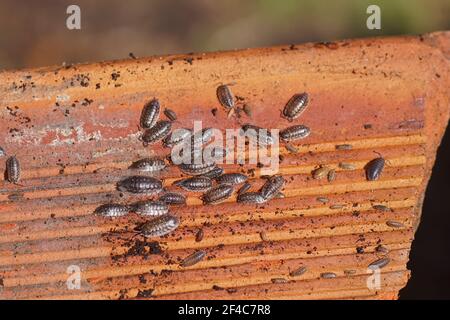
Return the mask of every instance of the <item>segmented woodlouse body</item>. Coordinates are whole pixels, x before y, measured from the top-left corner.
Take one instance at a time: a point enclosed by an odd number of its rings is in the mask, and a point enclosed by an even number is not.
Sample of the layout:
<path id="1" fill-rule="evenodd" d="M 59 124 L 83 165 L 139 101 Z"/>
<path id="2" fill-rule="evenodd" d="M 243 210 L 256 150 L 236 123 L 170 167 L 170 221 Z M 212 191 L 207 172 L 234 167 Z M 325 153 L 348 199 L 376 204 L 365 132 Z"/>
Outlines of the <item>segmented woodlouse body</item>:
<path id="1" fill-rule="evenodd" d="M 249 182 L 245 182 L 242 186 L 238 191 L 237 194 L 238 196 L 246 192 L 251 188 L 251 184 Z"/>
<path id="2" fill-rule="evenodd" d="M 329 199 L 325 197 L 317 197 L 316 200 L 322 203 L 326 203 L 329 202 Z"/>
<path id="3" fill-rule="evenodd" d="M 202 163 L 196 164 L 198 163 L 193 163 L 187 164 L 183 163 L 178 166 L 182 172 L 186 173 L 186 174 L 195 176 L 198 175 L 203 175 L 214 169 L 216 166 L 214 162 L 210 162 L 208 163 Z"/>
<path id="4" fill-rule="evenodd" d="M 214 179 L 218 177 L 224 173 L 224 169 L 216 166 L 210 171 L 202 175 L 202 176 L 207 177 L 211 179 Z"/>
<path id="5" fill-rule="evenodd" d="M 2 147 L 0 145 L 0 157 L 2 157 L 6 155 L 6 153 Z"/>
<path id="6" fill-rule="evenodd" d="M 195 236 L 195 241 L 198 242 L 202 241 L 204 236 L 204 232 L 203 229 L 199 229 Z"/>
<path id="7" fill-rule="evenodd" d="M 204 204 L 217 204 L 222 202 L 231 196 L 233 192 L 233 186 L 229 185 L 221 184 L 212 188 L 205 193 L 202 197 Z"/>
<path id="8" fill-rule="evenodd" d="M 388 207 L 384 205 L 373 205 L 372 208 L 378 211 L 382 211 L 385 212 L 390 211 L 392 210 Z"/>
<path id="9" fill-rule="evenodd" d="M 372 160 L 367 164 L 365 168 L 366 170 L 366 177 L 368 181 L 373 181 L 378 179 L 381 175 L 385 165 L 385 161 L 383 157 L 379 157 Z"/>
<path id="10" fill-rule="evenodd" d="M 179 193 L 171 192 L 167 193 L 166 193 L 161 196 L 160 196 L 158 200 L 170 205 L 171 204 L 179 205 L 182 204 L 186 204 L 186 197 L 183 195 Z"/>
<path id="11" fill-rule="evenodd" d="M 160 105 L 158 100 L 157 99 L 153 99 L 145 105 L 141 113 L 140 120 L 140 126 L 143 128 L 147 129 L 153 127 L 157 122 L 159 118 L 160 110 Z"/>
<path id="12" fill-rule="evenodd" d="M 170 133 L 171 127 L 171 122 L 169 121 L 161 120 L 163 121 L 159 121 L 153 126 L 145 130 L 141 138 L 143 142 L 147 144 L 156 142 L 157 141 L 164 138 L 165 137 Z"/>
<path id="13" fill-rule="evenodd" d="M 304 93 L 296 94 L 290 98 L 290 99 L 285 106 L 282 113 L 283 117 L 291 121 L 294 119 L 298 118 L 305 110 L 308 105 L 309 99 L 308 95 L 305 91 Z"/>
<path id="14" fill-rule="evenodd" d="M 275 284 L 279 284 L 288 283 L 288 280 L 284 278 L 273 278 L 272 277 L 271 282 Z"/>
<path id="15" fill-rule="evenodd" d="M 119 191 L 127 191 L 133 193 L 143 193 L 154 194 L 159 193 L 162 189 L 162 181 L 159 180 L 152 177 L 144 176 L 132 176 L 122 180 L 118 182 L 117 186 Z"/>
<path id="16" fill-rule="evenodd" d="M 20 176 L 21 172 L 20 163 L 16 156 L 10 156 L 6 161 L 6 177 L 8 181 L 12 183 L 16 183 L 20 180 Z"/>
<path id="17" fill-rule="evenodd" d="M 137 161 L 131 164 L 130 169 L 133 169 L 144 172 L 154 172 L 163 170 L 166 166 L 166 164 L 164 160 L 160 158 L 145 158 Z"/>
<path id="18" fill-rule="evenodd" d="M 327 279 L 336 278 L 337 275 L 335 273 L 329 272 L 324 272 L 326 273 L 321 273 L 321 278 Z"/>
<path id="19" fill-rule="evenodd" d="M 172 147 L 175 145 L 187 140 L 192 134 L 192 131 L 188 129 L 182 128 L 173 131 L 162 140 L 164 148 L 165 147 Z"/>
<path id="20" fill-rule="evenodd" d="M 384 267 L 390 263 L 390 259 L 386 257 L 385 257 L 372 262 L 372 263 L 369 264 L 368 268 L 373 270 L 374 269 L 380 269 Z"/>
<path id="21" fill-rule="evenodd" d="M 247 176 L 241 173 L 226 173 L 216 178 L 216 180 L 219 184 L 236 185 L 246 182 L 248 178 Z"/>
<path id="22" fill-rule="evenodd" d="M 164 215 L 168 213 L 169 209 L 168 205 L 164 202 L 160 201 L 146 200 L 148 201 L 139 201 L 135 203 L 130 206 L 131 210 L 136 213 L 145 216 L 159 216 Z"/>
<path id="23" fill-rule="evenodd" d="M 234 96 L 229 87 L 230 86 L 225 85 L 221 85 L 217 87 L 216 92 L 217 97 L 220 104 L 227 109 L 233 108 L 235 104 L 235 100 Z"/>
<path id="24" fill-rule="evenodd" d="M 269 130 L 253 125 L 250 124 L 246 124 L 242 126 L 241 131 L 241 136 L 246 136 L 255 140 L 253 141 L 258 143 L 257 144 L 264 146 L 271 145 L 274 143 L 274 139 Z"/>
<path id="25" fill-rule="evenodd" d="M 406 226 L 402 223 L 397 221 L 390 220 L 386 222 L 386 225 L 393 228 L 402 228 Z"/>
<path id="26" fill-rule="evenodd" d="M 317 180 L 320 179 L 324 178 L 328 173 L 330 169 L 328 167 L 322 166 L 313 171 L 312 174 L 313 178 Z"/>
<path id="27" fill-rule="evenodd" d="M 291 277 L 300 276 L 307 272 L 307 268 L 306 266 L 302 266 L 290 272 L 290 274 L 289 274 Z"/>
<path id="28" fill-rule="evenodd" d="M 266 202 L 268 200 L 262 196 L 261 193 L 257 192 L 244 192 L 246 193 L 242 193 L 237 196 L 237 201 L 238 203 L 253 204 L 261 204 Z"/>
<path id="29" fill-rule="evenodd" d="M 193 177 L 177 181 L 174 184 L 188 191 L 204 191 L 209 190 L 212 186 L 212 181 L 210 178 L 203 176 L 195 176 Z"/>
<path id="30" fill-rule="evenodd" d="M 336 171 L 333 169 L 332 169 L 328 172 L 327 177 L 328 182 L 331 182 L 335 180 L 336 178 Z"/>
<path id="31" fill-rule="evenodd" d="M 274 198 L 281 190 L 286 182 L 282 176 L 273 176 L 268 179 L 262 187 L 261 190 L 261 195 L 267 200 Z"/>
<path id="32" fill-rule="evenodd" d="M 305 138 L 309 136 L 311 132 L 311 131 L 307 126 L 301 125 L 295 125 L 284 129 L 280 131 L 279 135 L 281 140 L 285 142 L 293 141 Z"/>
<path id="33" fill-rule="evenodd" d="M 119 204 L 110 203 L 108 204 L 104 204 L 100 206 L 95 209 L 94 214 L 95 214 L 107 217 L 120 217 L 125 215 L 129 213 L 130 210 L 128 206 Z"/>
<path id="34" fill-rule="evenodd" d="M 342 162 L 341 162 L 338 164 L 339 168 L 346 170 L 352 170 L 356 169 L 356 166 L 350 163 Z"/>
<path id="35" fill-rule="evenodd" d="M 191 139 L 191 146 L 195 146 L 200 144 L 204 144 L 210 141 L 212 137 L 213 131 L 213 129 L 211 128 L 205 128 L 200 131 L 198 131 L 192 134 Z"/>
<path id="36" fill-rule="evenodd" d="M 166 108 L 165 107 L 164 114 L 170 121 L 175 121 L 177 120 L 177 116 L 175 112 L 173 110 Z"/>
<path id="37" fill-rule="evenodd" d="M 187 267 L 192 266 L 198 263 L 206 257 L 206 251 L 202 250 L 198 250 L 181 261 L 180 266 L 183 267 Z"/>
<path id="38" fill-rule="evenodd" d="M 341 145 L 336 145 L 335 148 L 337 150 L 350 150 L 354 147 L 352 145 L 348 144 L 339 144 Z"/>
<path id="39" fill-rule="evenodd" d="M 146 237 L 156 237 L 163 236 L 175 230 L 180 225 L 180 220 L 176 217 L 170 214 L 166 214 L 158 217 L 147 222 L 140 226 L 137 230 L 139 233 Z"/>

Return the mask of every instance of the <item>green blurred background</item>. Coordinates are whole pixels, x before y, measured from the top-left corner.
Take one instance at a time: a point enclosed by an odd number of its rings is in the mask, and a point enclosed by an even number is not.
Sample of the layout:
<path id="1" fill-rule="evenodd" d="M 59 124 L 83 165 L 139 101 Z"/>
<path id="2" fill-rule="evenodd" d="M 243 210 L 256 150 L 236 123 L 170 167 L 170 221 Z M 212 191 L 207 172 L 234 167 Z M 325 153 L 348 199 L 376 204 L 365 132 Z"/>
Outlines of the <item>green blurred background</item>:
<path id="1" fill-rule="evenodd" d="M 204 0 L 175 1 L 163 0 L 115 0 L 103 1 L 81 0 L 46 0 L 34 1 L 0 0 L 0 69 L 29 67 L 126 58 L 131 51 L 137 56 L 221 50 L 298 43 L 309 41 L 328 41 L 347 38 L 399 34 L 418 34 L 432 31 L 450 29 L 450 0 L 392 0 L 376 1 L 354 0 L 231 0 L 224 1 Z M 66 25 L 66 9 L 71 3 L 81 6 L 81 30 L 67 30 Z M 382 30 L 368 30 L 366 26 L 367 8 L 371 3 L 381 7 Z"/>

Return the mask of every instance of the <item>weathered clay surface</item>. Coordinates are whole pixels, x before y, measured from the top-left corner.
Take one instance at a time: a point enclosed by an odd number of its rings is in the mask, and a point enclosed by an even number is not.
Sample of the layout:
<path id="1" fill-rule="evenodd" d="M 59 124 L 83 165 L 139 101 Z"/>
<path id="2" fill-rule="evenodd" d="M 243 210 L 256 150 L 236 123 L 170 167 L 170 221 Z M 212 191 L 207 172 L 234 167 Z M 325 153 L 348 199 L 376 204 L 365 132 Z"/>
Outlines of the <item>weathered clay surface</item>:
<path id="1" fill-rule="evenodd" d="M 416 37 L 396 37 L 257 49 L 230 52 L 158 57 L 83 65 L 0 72 L 0 144 L 9 155 L 15 154 L 22 163 L 22 180 L 16 185 L 0 179 L 0 299 L 44 298 L 116 299 L 121 298 L 190 299 L 282 299 L 395 298 L 410 276 L 406 266 L 415 228 L 419 223 L 423 195 L 434 162 L 436 150 L 449 119 L 450 55 L 450 33 L 446 32 Z M 115 183 L 131 173 L 126 168 L 139 157 L 168 154 L 159 144 L 144 148 L 137 138 L 140 112 L 144 104 L 154 97 L 178 114 L 175 128 L 192 127 L 194 120 L 202 119 L 204 126 L 226 129 L 250 123 L 269 128 L 283 128 L 291 124 L 280 117 L 281 110 L 292 94 L 307 91 L 311 99 L 309 107 L 296 122 L 308 125 L 313 133 L 297 144 L 299 154 L 291 154 L 281 145 L 280 171 L 287 180 L 283 199 L 275 199 L 263 206 L 237 205 L 234 197 L 217 206 L 203 206 L 198 194 L 189 193 L 187 206 L 174 207 L 171 211 L 181 219 L 181 227 L 171 235 L 145 243 L 131 231 L 144 218 L 132 215 L 112 220 L 95 216 L 91 213 L 100 204 L 114 200 L 128 202 L 138 198 L 115 190 Z M 252 116 L 228 117 L 216 99 L 216 86 L 230 82 L 240 105 L 246 104 L 252 108 Z M 367 265 L 386 255 L 392 260 L 381 272 L 381 290 L 367 289 Z M 377 156 L 374 151 L 381 153 L 388 163 L 379 181 L 366 181 L 363 168 L 367 162 Z M 254 165 L 225 166 L 227 172 L 239 171 L 251 174 L 252 190 L 258 189 L 264 182 Z M 319 164 L 337 169 L 337 179 L 331 182 L 311 179 L 311 173 Z M 69 265 L 81 268 L 81 288 L 69 291 L 66 283 Z M 193 266 L 182 269 L 178 263 L 200 247 L 207 251 L 207 257 Z M 171 168 L 161 175 L 168 190 L 177 189 L 170 184 L 182 175 L 178 169 Z M 384 204 L 394 210 L 387 212 L 373 210 L 372 204 Z M 353 163 L 356 169 L 344 171 L 338 167 L 339 162 Z M 307 266 L 307 272 L 300 276 L 289 276 L 299 266 Z M 335 150 L 335 144 L 352 143 L 353 150 Z M 390 220 L 401 222 L 403 227 L 394 229 L 385 223 Z M 390 252 L 382 255 L 374 249 L 382 243 Z M 334 272 L 337 278 L 322 279 L 320 273 Z M 205 233 L 201 242 L 195 240 L 199 228 Z M 317 196 L 330 198 L 326 204 L 317 201 Z M 344 204 L 342 209 L 329 209 L 335 204 Z M 1 157 L 0 166 L 4 167 L 6 157 Z"/>

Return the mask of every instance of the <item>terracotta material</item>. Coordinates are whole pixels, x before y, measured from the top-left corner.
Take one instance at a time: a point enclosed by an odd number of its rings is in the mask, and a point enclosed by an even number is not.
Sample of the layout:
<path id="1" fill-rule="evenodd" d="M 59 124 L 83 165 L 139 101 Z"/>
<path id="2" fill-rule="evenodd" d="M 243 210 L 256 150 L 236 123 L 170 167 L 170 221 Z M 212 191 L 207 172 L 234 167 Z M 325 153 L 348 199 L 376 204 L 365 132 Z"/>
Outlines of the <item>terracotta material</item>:
<path id="1" fill-rule="evenodd" d="M 418 37 L 393 37 L 256 49 L 229 52 L 157 57 L 81 65 L 0 72 L 0 144 L 10 156 L 15 154 L 21 162 L 22 176 L 17 186 L 0 179 L 0 299 L 108 299 L 131 298 L 178 299 L 394 299 L 410 277 L 406 265 L 415 229 L 419 223 L 424 192 L 434 161 L 437 148 L 449 118 L 450 56 L 450 32 L 441 32 Z M 292 124 L 304 124 L 311 128 L 312 135 L 296 144 L 300 153 L 291 154 L 280 143 L 280 172 L 287 180 L 283 199 L 275 199 L 263 206 L 237 205 L 234 197 L 223 204 L 203 206 L 198 194 L 189 193 L 188 206 L 173 207 L 171 211 L 181 219 L 181 227 L 168 237 L 147 240 L 134 236 L 133 228 L 144 219 L 133 215 L 111 220 L 91 214 L 98 205 L 111 201 L 128 202 L 139 197 L 116 191 L 115 182 L 131 173 L 125 168 L 141 157 L 169 153 L 159 144 L 145 148 L 139 140 L 139 117 L 143 105 L 154 97 L 178 114 L 175 128 L 192 127 L 194 120 L 203 120 L 203 127 L 235 128 L 247 122 L 268 128 L 284 128 Z M 217 100 L 216 87 L 227 83 L 238 98 L 236 107 L 250 106 L 252 118 L 242 112 L 229 117 Z M 281 110 L 292 95 L 304 91 L 310 94 L 309 108 L 292 123 L 280 117 Z M 379 289 L 367 288 L 368 264 L 387 255 L 391 262 L 381 270 Z M 365 181 L 364 166 L 377 156 L 379 152 L 388 162 L 379 181 Z M 252 191 L 262 186 L 261 171 L 254 165 L 225 165 L 226 172 L 241 171 L 251 175 Z M 183 268 L 178 263 L 200 247 L 208 252 L 206 258 L 194 266 Z M 312 179 L 311 172 L 320 165 L 336 169 L 335 181 Z M 70 291 L 66 283 L 70 270 L 81 269 L 81 287 Z M 175 190 L 171 183 L 182 175 L 178 169 L 170 168 L 161 175 L 168 190 Z M 307 266 L 307 272 L 298 277 L 289 275 L 301 266 Z M 374 210 L 373 204 L 384 204 L 393 210 L 385 212 Z M 335 144 L 352 144 L 352 150 L 335 150 Z M 338 168 L 341 161 L 355 165 L 351 171 Z M 375 250 L 380 243 L 390 250 L 386 255 Z M 327 280 L 319 276 L 331 271 L 338 277 Z M 400 221 L 404 227 L 392 228 L 386 221 Z M 199 229 L 203 230 L 203 240 L 195 241 Z M 323 204 L 316 197 L 327 197 L 330 202 Z M 6 157 L 0 157 L 0 167 L 4 168 Z M 344 205 L 339 209 L 329 208 L 338 204 Z"/>

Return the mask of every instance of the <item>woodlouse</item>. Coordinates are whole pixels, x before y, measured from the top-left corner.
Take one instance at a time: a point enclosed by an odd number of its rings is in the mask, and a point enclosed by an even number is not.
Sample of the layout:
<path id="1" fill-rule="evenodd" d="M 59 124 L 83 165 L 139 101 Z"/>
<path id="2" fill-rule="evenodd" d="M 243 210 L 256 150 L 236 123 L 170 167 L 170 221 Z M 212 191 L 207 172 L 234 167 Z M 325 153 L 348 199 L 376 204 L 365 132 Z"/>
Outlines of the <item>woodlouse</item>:
<path id="1" fill-rule="evenodd" d="M 290 121 L 297 118 L 304 112 L 308 105 L 309 100 L 309 96 L 306 92 L 293 95 L 286 104 L 284 108 L 282 113 L 283 117 L 289 120 Z"/>
<path id="2" fill-rule="evenodd" d="M 254 125 L 248 124 L 244 124 L 241 128 L 240 136 L 245 136 L 249 138 L 251 138 L 252 142 L 258 144 L 262 146 L 266 146 L 271 145 L 274 143 L 274 139 L 268 129 L 262 128 Z"/>
<path id="3" fill-rule="evenodd" d="M 298 148 L 297 148 L 293 145 L 289 143 L 286 143 L 285 146 L 286 150 L 290 152 L 290 153 L 297 154 L 298 152 Z"/>
<path id="4" fill-rule="evenodd" d="M 175 112 L 173 110 L 166 108 L 165 107 L 164 114 L 170 121 L 175 121 L 177 120 L 177 116 Z"/>
<path id="5" fill-rule="evenodd" d="M 253 204 L 261 204 L 267 201 L 267 199 L 262 196 L 261 193 L 257 192 L 248 192 L 240 194 L 237 197 L 237 201 L 238 203 Z"/>
<path id="6" fill-rule="evenodd" d="M 322 203 L 326 203 L 329 202 L 329 199 L 325 197 L 317 197 L 316 200 Z"/>
<path id="7" fill-rule="evenodd" d="M 117 187 L 119 191 L 127 191 L 133 193 L 145 193 L 152 194 L 159 193 L 162 189 L 162 181 L 152 177 L 144 176 L 133 176 L 125 178 L 117 183 Z"/>
<path id="8" fill-rule="evenodd" d="M 302 266 L 290 272 L 289 275 L 292 277 L 300 276 L 307 272 L 307 268 L 306 266 Z"/>
<path id="9" fill-rule="evenodd" d="M 229 185 L 221 184 L 212 188 L 205 193 L 202 197 L 204 204 L 217 204 L 222 202 L 231 196 L 233 192 L 233 186 Z"/>
<path id="10" fill-rule="evenodd" d="M 243 183 L 247 181 L 247 176 L 241 173 L 226 173 L 216 178 L 216 181 L 220 184 L 237 185 Z"/>
<path id="11" fill-rule="evenodd" d="M 146 237 L 154 237 L 163 236 L 175 230 L 180 224 L 180 220 L 176 217 L 170 214 L 166 214 L 158 217 L 147 222 L 141 225 L 137 230 L 140 234 Z"/>
<path id="12" fill-rule="evenodd" d="M 20 179 L 21 169 L 19 160 L 14 156 L 10 156 L 6 161 L 6 178 L 9 182 L 17 184 Z"/>
<path id="13" fill-rule="evenodd" d="M 168 135 L 162 140 L 164 148 L 165 147 L 173 147 L 173 146 L 182 142 L 186 142 L 187 139 L 192 135 L 192 131 L 188 129 L 182 128 L 175 130 Z"/>
<path id="14" fill-rule="evenodd" d="M 209 190 L 212 186 L 212 181 L 210 178 L 203 176 L 197 176 L 189 178 L 180 180 L 175 182 L 174 185 L 178 186 L 188 191 L 204 191 Z"/>
<path id="15" fill-rule="evenodd" d="M 141 159 L 132 163 L 129 168 L 144 172 L 154 172 L 163 170 L 166 166 L 166 164 L 164 160 L 160 158 L 147 158 Z"/>
<path id="16" fill-rule="evenodd" d="M 180 264 L 181 267 L 189 267 L 194 265 L 198 263 L 206 257 L 206 251 L 203 250 L 199 250 L 197 251 L 183 259 Z"/>
<path id="17" fill-rule="evenodd" d="M 195 239 L 196 242 L 200 242 L 202 241 L 204 236 L 204 232 L 203 229 L 199 229 L 196 234 Z"/>
<path id="18" fill-rule="evenodd" d="M 179 193 L 172 192 L 168 192 L 159 197 L 158 200 L 163 202 L 167 204 L 176 204 L 180 205 L 182 204 L 186 204 L 186 197 L 183 195 Z"/>
<path id="19" fill-rule="evenodd" d="M 217 97 L 220 104 L 227 109 L 233 108 L 235 104 L 235 98 L 228 85 L 221 85 L 217 87 L 216 92 Z"/>
<path id="20" fill-rule="evenodd" d="M 331 205 L 329 208 L 333 210 L 343 209 L 344 207 L 344 205 L 338 204 L 334 205 Z"/>
<path id="21" fill-rule="evenodd" d="M 131 210 L 136 213 L 145 216 L 160 216 L 168 213 L 169 209 L 168 205 L 164 202 L 160 201 L 147 200 L 145 201 L 139 201 L 135 203 L 130 206 Z"/>
<path id="22" fill-rule="evenodd" d="M 356 169 L 356 166 L 350 163 L 340 162 L 338 166 L 339 166 L 339 168 L 346 170 L 352 170 Z"/>
<path id="23" fill-rule="evenodd" d="M 152 99 L 151 101 L 146 104 L 142 110 L 140 118 L 140 125 L 141 127 L 146 129 L 150 128 L 154 126 L 158 120 L 160 112 L 160 105 L 158 100 L 156 99 Z"/>
<path id="24" fill-rule="evenodd" d="M 196 164 L 198 163 L 193 163 L 187 164 L 183 163 L 178 166 L 182 172 L 186 173 L 186 174 L 195 176 L 196 175 L 202 175 L 207 173 L 215 168 L 216 166 L 214 162 L 209 162 L 211 163 L 202 163 Z"/>
<path id="25" fill-rule="evenodd" d="M 311 131 L 307 126 L 301 125 L 295 125 L 284 129 L 280 131 L 279 135 L 281 140 L 285 142 L 293 141 L 306 138 L 310 135 Z"/>
<path id="26" fill-rule="evenodd" d="M 324 178 L 328 173 L 330 170 L 329 168 L 325 166 L 321 166 L 313 171 L 312 174 L 313 178 L 317 180 Z"/>
<path id="27" fill-rule="evenodd" d="M 378 211 L 382 211 L 385 212 L 390 211 L 392 210 L 388 207 L 384 205 L 372 205 L 372 208 Z"/>
<path id="28" fill-rule="evenodd" d="M 350 150 L 354 147 L 352 145 L 348 144 L 339 144 L 341 145 L 336 145 L 335 148 L 337 150 Z"/>
<path id="29" fill-rule="evenodd" d="M 321 273 L 321 278 L 327 279 L 336 278 L 337 275 L 335 273 L 329 272 L 324 272 L 326 273 Z"/>
<path id="30" fill-rule="evenodd" d="M 272 283 L 277 284 L 287 283 L 288 281 L 287 279 L 283 278 L 272 278 L 271 281 Z"/>
<path id="31" fill-rule="evenodd" d="M 238 189 L 237 195 L 238 195 L 242 194 L 246 192 L 251 188 L 251 184 L 249 182 L 245 182 L 239 190 Z"/>
<path id="32" fill-rule="evenodd" d="M 327 177 L 328 182 L 333 182 L 336 178 L 336 171 L 333 169 L 332 169 L 328 172 Z"/>
<path id="33" fill-rule="evenodd" d="M 386 222 L 386 225 L 393 228 L 401 228 L 405 227 L 403 223 L 396 221 L 390 220 Z"/>
<path id="34" fill-rule="evenodd" d="M 120 217 L 125 215 L 129 213 L 129 211 L 130 211 L 128 206 L 119 204 L 110 203 L 108 204 L 104 204 L 100 206 L 95 209 L 94 214 L 95 214 L 107 217 Z"/>
<path id="35" fill-rule="evenodd" d="M 224 173 L 224 169 L 216 166 L 213 169 L 206 173 L 201 176 L 207 177 L 211 179 L 214 179 L 218 177 Z"/>
<path id="36" fill-rule="evenodd" d="M 153 126 L 145 130 L 141 138 L 144 143 L 146 144 L 153 143 L 159 140 L 164 138 L 170 133 L 171 127 L 171 122 L 169 121 L 161 120 L 163 121 L 159 121 Z"/>
<path id="37" fill-rule="evenodd" d="M 372 262 L 372 263 L 369 264 L 368 268 L 371 269 L 380 269 L 384 267 L 390 263 L 390 259 L 386 257 L 385 257 Z"/>
<path id="38" fill-rule="evenodd" d="M 263 197 L 267 200 L 271 199 L 277 195 L 281 190 L 284 186 L 285 182 L 284 178 L 281 176 L 271 176 L 265 183 L 262 187 L 260 192 Z"/>
<path id="39" fill-rule="evenodd" d="M 365 168 L 366 170 L 366 177 L 368 181 L 373 181 L 378 179 L 381 175 L 385 165 L 385 159 L 381 157 L 379 157 L 372 160 L 367 164 Z"/>

